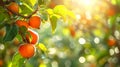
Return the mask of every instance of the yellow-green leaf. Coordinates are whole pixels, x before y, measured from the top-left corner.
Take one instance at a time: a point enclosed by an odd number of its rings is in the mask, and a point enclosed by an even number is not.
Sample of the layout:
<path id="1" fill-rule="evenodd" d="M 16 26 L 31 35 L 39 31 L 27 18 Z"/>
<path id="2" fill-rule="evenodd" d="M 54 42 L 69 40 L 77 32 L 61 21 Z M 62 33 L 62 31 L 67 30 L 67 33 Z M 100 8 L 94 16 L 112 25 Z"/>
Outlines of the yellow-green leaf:
<path id="1" fill-rule="evenodd" d="M 57 23 L 58 18 L 54 15 L 53 14 L 50 18 L 50 19 L 51 24 L 52 28 L 53 33 L 55 29 L 56 29 Z"/>
<path id="2" fill-rule="evenodd" d="M 37 2 L 37 0 L 29 0 L 32 6 L 34 6 Z"/>
<path id="3" fill-rule="evenodd" d="M 55 14 L 61 15 L 64 20 L 66 20 L 66 18 L 68 14 L 67 15 L 68 9 L 63 5 L 60 5 L 56 6 L 53 10 Z"/>
<path id="4" fill-rule="evenodd" d="M 49 14 L 53 14 L 53 10 L 49 8 L 48 10 L 47 8 L 47 13 Z"/>
<path id="5" fill-rule="evenodd" d="M 48 66 L 44 63 L 42 63 L 38 66 L 41 67 L 46 67 Z"/>
<path id="6" fill-rule="evenodd" d="M 68 11 L 67 13 L 69 17 L 72 17 L 70 18 L 74 19 L 77 17 L 75 15 L 72 11 Z"/>
<path id="7" fill-rule="evenodd" d="M 44 52 L 48 51 L 47 50 L 46 46 L 42 43 L 40 43 L 37 45 L 38 49 L 42 50 Z"/>

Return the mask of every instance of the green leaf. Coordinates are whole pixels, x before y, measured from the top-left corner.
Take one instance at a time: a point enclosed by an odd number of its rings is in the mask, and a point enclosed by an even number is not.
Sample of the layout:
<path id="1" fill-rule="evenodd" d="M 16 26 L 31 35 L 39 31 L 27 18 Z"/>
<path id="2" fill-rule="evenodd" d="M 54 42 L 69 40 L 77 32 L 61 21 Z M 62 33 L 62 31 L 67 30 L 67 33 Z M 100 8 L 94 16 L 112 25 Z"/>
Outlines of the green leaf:
<path id="1" fill-rule="evenodd" d="M 95 36 L 102 37 L 103 35 L 102 31 L 98 29 L 94 29 L 96 30 L 93 30 L 93 33 Z"/>
<path id="2" fill-rule="evenodd" d="M 117 1 L 116 3 L 116 0 L 111 0 L 111 3 L 114 5 L 116 5 Z"/>
<path id="3" fill-rule="evenodd" d="M 12 67 L 23 67 L 24 61 L 27 59 L 23 58 L 18 52 L 13 56 L 12 61 Z"/>
<path id="4" fill-rule="evenodd" d="M 57 22 L 58 18 L 54 15 L 53 14 L 50 18 L 52 29 L 53 32 L 56 28 L 57 24 Z"/>
<path id="5" fill-rule="evenodd" d="M 21 26 L 20 28 L 19 26 L 19 31 L 23 34 L 25 34 L 27 32 L 27 28 L 25 26 Z"/>
<path id="6" fill-rule="evenodd" d="M 49 15 L 54 14 L 53 10 L 49 8 L 49 9 L 46 10 L 48 14 L 51 14 Z"/>
<path id="7" fill-rule="evenodd" d="M 1 5 L 0 8 L 0 12 L 2 12 L 0 13 L 5 12 L 5 10 Z"/>
<path id="8" fill-rule="evenodd" d="M 41 5 L 48 5 L 50 1 L 51 0 L 38 0 L 38 4 Z"/>
<path id="9" fill-rule="evenodd" d="M 30 6 L 28 7 L 34 7 L 38 0 L 22 0 L 22 2 L 27 4 L 28 5 Z"/>
<path id="10" fill-rule="evenodd" d="M 116 21 L 116 17 L 118 16 L 114 15 L 116 16 L 113 16 L 108 19 L 109 20 L 108 24 L 109 22 L 109 27 L 112 28 Z"/>
<path id="11" fill-rule="evenodd" d="M 76 19 L 76 18 L 75 14 L 71 11 L 68 11 L 67 13 L 69 17 L 73 18 L 71 19 Z"/>
<path id="12" fill-rule="evenodd" d="M 0 24 L 3 20 L 4 22 L 5 16 L 5 14 L 4 13 L 0 13 Z"/>
<path id="13" fill-rule="evenodd" d="M 33 10 L 30 6 L 25 3 L 21 4 L 23 5 L 20 5 L 21 10 L 21 14 L 27 14 L 27 15 L 32 13 L 33 11 Z"/>
<path id="14" fill-rule="evenodd" d="M 17 35 L 18 31 L 18 27 L 15 25 L 10 26 L 12 25 L 6 25 L 6 33 L 4 38 L 3 39 L 4 42 L 13 40 L 16 35 Z"/>
<path id="15" fill-rule="evenodd" d="M 53 9 L 53 11 L 54 13 L 62 16 L 63 19 L 66 20 L 66 18 L 68 15 L 68 9 L 63 5 L 59 5 L 57 6 Z"/>
<path id="16" fill-rule="evenodd" d="M 38 49 L 39 49 L 46 53 L 48 51 L 46 47 L 43 43 L 40 43 L 37 45 Z"/>
<path id="17" fill-rule="evenodd" d="M 47 21 L 48 19 L 48 14 L 44 12 L 44 14 L 43 12 L 41 16 L 42 20 Z"/>
<path id="18" fill-rule="evenodd" d="M 120 0 L 116 0 L 117 5 L 119 5 L 120 7 Z"/>
<path id="19" fill-rule="evenodd" d="M 4 9 L 0 7 L 0 23 L 4 21 L 9 19 L 9 17 L 8 13 L 3 10 Z"/>
<path id="20" fill-rule="evenodd" d="M 37 2 L 37 0 L 27 0 L 30 1 L 31 5 L 34 6 Z"/>

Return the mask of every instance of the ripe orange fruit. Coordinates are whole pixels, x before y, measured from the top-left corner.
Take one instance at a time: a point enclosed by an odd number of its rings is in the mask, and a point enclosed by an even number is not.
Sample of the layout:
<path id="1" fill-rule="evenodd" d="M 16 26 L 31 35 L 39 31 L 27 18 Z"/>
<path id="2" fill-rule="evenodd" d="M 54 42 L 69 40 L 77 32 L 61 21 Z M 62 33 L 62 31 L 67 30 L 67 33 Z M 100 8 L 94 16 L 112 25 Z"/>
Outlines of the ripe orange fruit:
<path id="1" fill-rule="evenodd" d="M 36 44 L 37 43 L 39 38 L 38 34 L 34 31 L 29 29 L 28 32 L 30 32 L 26 35 L 26 39 L 29 43 L 33 44 Z"/>
<path id="2" fill-rule="evenodd" d="M 73 38 L 74 37 L 76 33 L 75 30 L 76 29 L 72 26 L 69 27 L 70 34 Z"/>
<path id="3" fill-rule="evenodd" d="M 9 6 L 8 4 L 8 9 L 15 13 L 19 13 L 19 5 L 15 2 L 11 2 Z"/>
<path id="4" fill-rule="evenodd" d="M 109 46 L 114 46 L 116 44 L 116 40 L 113 38 L 109 38 L 108 43 Z"/>
<path id="5" fill-rule="evenodd" d="M 3 61 L 4 60 L 0 59 L 0 67 L 4 66 L 3 65 Z"/>
<path id="6" fill-rule="evenodd" d="M 21 56 L 25 58 L 29 58 L 33 56 L 35 52 L 35 49 L 33 45 L 28 43 L 26 43 L 22 44 L 19 48 L 19 52 Z"/>
<path id="7" fill-rule="evenodd" d="M 17 20 L 16 23 L 19 27 L 24 26 L 27 28 L 29 27 L 29 24 L 25 21 L 21 20 Z"/>
<path id="8" fill-rule="evenodd" d="M 115 10 L 111 8 L 111 9 L 108 10 L 107 13 L 108 16 L 112 16 L 115 15 Z"/>
<path id="9" fill-rule="evenodd" d="M 29 25 L 33 28 L 39 28 L 41 23 L 41 18 L 37 16 L 32 16 L 29 20 Z"/>
<path id="10" fill-rule="evenodd" d="M 53 1 L 51 1 L 48 6 L 51 8 L 54 8 L 57 4 Z"/>

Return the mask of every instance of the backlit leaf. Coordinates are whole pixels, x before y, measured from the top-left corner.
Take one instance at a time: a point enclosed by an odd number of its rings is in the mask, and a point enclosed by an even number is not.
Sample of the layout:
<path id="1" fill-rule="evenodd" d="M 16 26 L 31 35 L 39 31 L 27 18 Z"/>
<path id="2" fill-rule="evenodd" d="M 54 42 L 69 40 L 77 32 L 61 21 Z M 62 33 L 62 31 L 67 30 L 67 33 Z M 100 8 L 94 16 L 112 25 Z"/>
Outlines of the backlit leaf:
<path id="1" fill-rule="evenodd" d="M 42 50 L 44 52 L 48 51 L 47 50 L 46 46 L 42 43 L 39 43 L 37 47 L 38 47 L 38 49 Z"/>
<path id="2" fill-rule="evenodd" d="M 52 28 L 53 33 L 55 29 L 56 29 L 57 23 L 58 18 L 54 15 L 53 14 L 50 18 L 50 19 L 51 24 Z"/>
<path id="3" fill-rule="evenodd" d="M 49 14 L 53 14 L 54 13 L 52 9 L 47 9 L 47 13 Z"/>
<path id="4" fill-rule="evenodd" d="M 29 0 L 32 6 L 34 6 L 37 2 L 37 0 Z"/>
<path id="5" fill-rule="evenodd" d="M 66 20 L 66 18 L 68 14 L 67 15 L 68 11 L 67 8 L 63 5 L 59 5 L 57 6 L 53 9 L 53 10 L 55 14 L 61 15 L 64 20 Z"/>
<path id="6" fill-rule="evenodd" d="M 23 67 L 24 61 L 27 59 L 23 58 L 18 52 L 13 56 L 12 61 L 12 67 Z"/>

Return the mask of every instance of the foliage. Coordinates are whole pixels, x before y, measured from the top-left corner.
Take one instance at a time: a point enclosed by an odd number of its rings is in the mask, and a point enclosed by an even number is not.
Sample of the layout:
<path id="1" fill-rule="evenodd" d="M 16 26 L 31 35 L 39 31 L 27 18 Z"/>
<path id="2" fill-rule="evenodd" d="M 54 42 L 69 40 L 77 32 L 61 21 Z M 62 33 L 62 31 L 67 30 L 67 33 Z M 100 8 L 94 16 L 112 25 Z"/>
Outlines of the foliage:
<path id="1" fill-rule="evenodd" d="M 120 59 L 120 1 L 118 0 L 105 1 L 101 0 L 100 1 L 96 0 L 93 1 L 92 5 L 88 4 L 86 6 L 84 2 L 88 0 L 80 0 L 79 3 L 75 0 L 76 1 L 72 2 L 69 0 L 16 0 L 0 0 L 0 67 L 105 67 L 119 67 L 120 65 L 119 63 Z M 33 37 L 37 37 L 35 43 L 32 45 L 35 49 L 35 55 L 29 58 L 26 58 L 20 55 L 19 50 L 18 50 L 21 45 L 25 43 L 31 43 Z M 18 4 L 19 8 L 19 12 L 17 13 L 12 10 L 7 8 L 11 2 Z M 36 18 L 30 21 L 30 18 L 35 16 L 39 17 L 37 22 Z M 18 20 L 26 22 L 23 25 L 22 22 L 18 24 L 16 23 Z M 37 27 L 31 27 L 30 22 L 35 25 L 36 23 Z M 28 31 L 30 30 L 34 31 L 34 35 L 33 35 Z M 25 24 L 30 25 L 26 27 Z"/>

